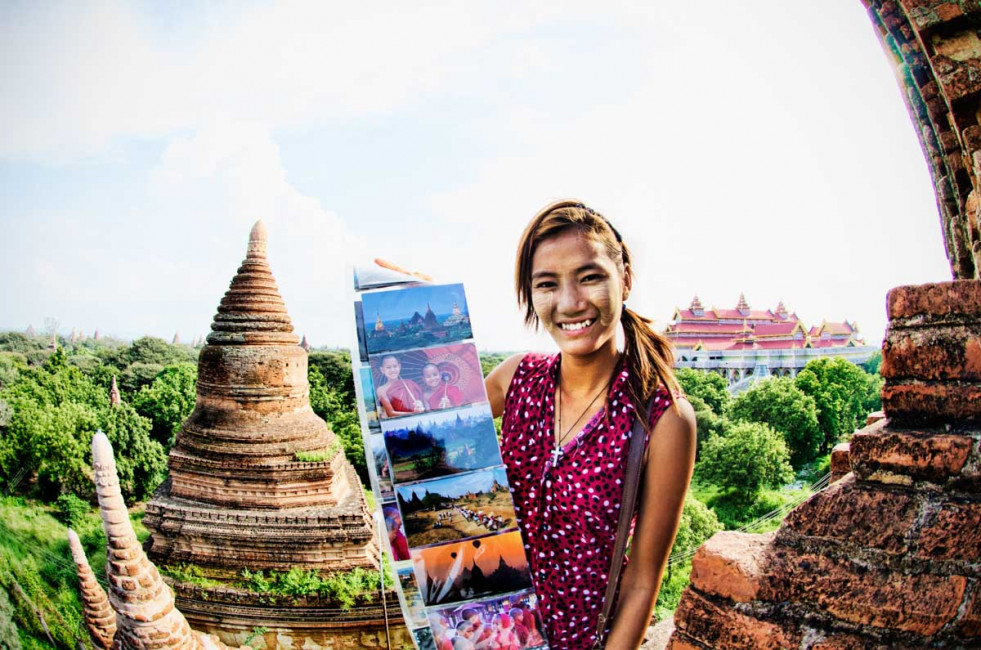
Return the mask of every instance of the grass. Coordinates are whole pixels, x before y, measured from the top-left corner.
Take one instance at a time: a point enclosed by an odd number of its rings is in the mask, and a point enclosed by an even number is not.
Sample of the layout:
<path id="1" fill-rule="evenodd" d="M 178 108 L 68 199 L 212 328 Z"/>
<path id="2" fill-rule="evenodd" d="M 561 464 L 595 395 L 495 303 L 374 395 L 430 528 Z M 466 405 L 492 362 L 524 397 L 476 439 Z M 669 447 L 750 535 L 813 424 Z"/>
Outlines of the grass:
<path id="1" fill-rule="evenodd" d="M 332 460 L 341 449 L 341 442 L 336 438 L 327 449 L 322 450 L 297 452 L 294 456 L 295 460 L 302 462 L 326 462 Z"/>
<path id="2" fill-rule="evenodd" d="M 13 607 L 12 619 L 23 648 L 75 648 L 77 638 L 85 638 L 80 624 L 82 613 L 77 587 L 77 579 L 67 540 L 67 527 L 60 521 L 55 507 L 20 497 L 2 497 L 0 501 L 0 583 L 6 592 Z M 75 515 L 76 529 L 96 576 L 103 576 L 105 564 L 105 537 L 97 509 L 91 508 L 86 512 Z M 149 535 L 142 523 L 142 511 L 130 515 L 139 539 L 143 541 Z M 54 643 L 49 640 L 35 611 L 35 607 L 40 610 Z"/>

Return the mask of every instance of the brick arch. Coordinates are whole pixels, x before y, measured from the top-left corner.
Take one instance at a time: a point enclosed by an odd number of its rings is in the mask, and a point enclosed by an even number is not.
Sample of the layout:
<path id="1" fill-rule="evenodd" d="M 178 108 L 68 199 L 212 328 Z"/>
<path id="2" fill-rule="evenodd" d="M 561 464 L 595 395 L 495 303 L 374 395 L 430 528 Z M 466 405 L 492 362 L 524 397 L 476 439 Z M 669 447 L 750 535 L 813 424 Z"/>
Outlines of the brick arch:
<path id="1" fill-rule="evenodd" d="M 981 3 L 971 1 L 889 0 L 862 0 L 885 49 L 895 65 L 897 77 L 933 178 L 946 250 L 954 279 L 981 278 L 981 230 L 978 223 L 981 210 L 981 116 L 978 111 L 981 98 Z"/>

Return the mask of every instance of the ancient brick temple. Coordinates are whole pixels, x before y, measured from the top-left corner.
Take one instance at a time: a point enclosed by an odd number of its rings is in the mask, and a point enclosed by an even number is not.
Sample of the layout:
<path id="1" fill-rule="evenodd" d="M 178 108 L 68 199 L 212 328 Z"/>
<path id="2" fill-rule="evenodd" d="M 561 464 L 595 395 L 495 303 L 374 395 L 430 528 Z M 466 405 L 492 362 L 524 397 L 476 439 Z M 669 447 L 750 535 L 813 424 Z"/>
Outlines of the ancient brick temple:
<path id="1" fill-rule="evenodd" d="M 864 1 L 887 51 L 892 56 L 934 180 L 947 251 L 955 281 L 895 288 L 887 295 L 889 326 L 883 346 L 883 406 L 885 417 L 853 435 L 850 444 L 836 449 L 834 474 L 845 476 L 792 512 L 777 532 L 762 536 L 723 531 L 711 539 L 693 557 L 691 581 L 675 614 L 675 631 L 668 648 L 785 648 L 818 649 L 981 647 L 981 240 L 978 217 L 981 194 L 981 3 L 918 0 Z"/>
<path id="2" fill-rule="evenodd" d="M 266 231 L 261 221 L 251 231 L 247 255 L 219 306 L 205 347 L 200 351 L 196 408 L 181 428 L 169 458 L 170 476 L 147 505 L 144 523 L 152 534 L 147 550 L 151 560 L 162 567 L 191 564 L 205 576 L 230 584 L 242 571 L 311 569 L 325 572 L 377 566 L 378 557 L 373 524 L 358 477 L 326 423 L 312 412 L 308 399 L 307 352 L 300 345 L 266 259 Z M 211 632 L 230 643 L 238 643 L 252 628 L 268 628 L 266 647 L 349 647 L 342 637 L 384 630 L 381 606 L 343 613 L 314 597 L 272 608 L 246 591 L 226 587 L 205 587 L 177 582 L 177 605 L 195 629 Z"/>

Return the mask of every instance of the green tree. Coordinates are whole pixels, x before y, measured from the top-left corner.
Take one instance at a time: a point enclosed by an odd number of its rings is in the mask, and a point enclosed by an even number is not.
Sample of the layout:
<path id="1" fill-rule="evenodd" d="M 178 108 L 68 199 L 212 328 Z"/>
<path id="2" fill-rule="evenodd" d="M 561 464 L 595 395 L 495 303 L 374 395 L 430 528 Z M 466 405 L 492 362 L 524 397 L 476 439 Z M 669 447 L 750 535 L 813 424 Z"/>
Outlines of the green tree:
<path id="1" fill-rule="evenodd" d="M 152 425 L 150 420 L 139 415 L 131 405 L 124 403 L 106 410 L 103 422 L 103 429 L 113 446 L 121 490 L 126 501 L 130 503 L 147 499 L 165 478 L 167 469 L 167 457 L 163 446 L 150 436 Z"/>
<path id="2" fill-rule="evenodd" d="M 151 421 L 151 437 L 167 449 L 173 446 L 178 431 L 181 425 L 193 411 L 196 401 L 196 391 L 197 369 L 193 364 L 184 363 L 164 367 L 149 386 L 144 386 L 132 399 L 133 408 L 142 416 Z"/>
<path id="3" fill-rule="evenodd" d="M 703 503 L 688 493 L 686 495 L 677 534 L 671 550 L 669 561 L 657 599 L 658 618 L 662 618 L 676 609 L 683 591 L 688 584 L 691 567 L 691 557 L 695 550 L 714 534 L 723 528 L 714 512 Z"/>
<path id="4" fill-rule="evenodd" d="M 726 418 L 714 412 L 710 406 L 700 397 L 696 395 L 690 394 L 686 396 L 693 408 L 695 413 L 697 433 L 697 445 L 696 456 L 700 451 L 702 444 L 712 436 L 717 434 L 721 434 L 727 424 Z"/>
<path id="5" fill-rule="evenodd" d="M 317 366 L 309 366 L 308 377 L 310 388 L 310 404 L 315 413 L 325 420 L 340 441 L 346 456 L 355 468 L 364 483 L 368 484 L 368 476 L 359 418 L 353 402 L 348 403 L 343 392 L 337 390 L 327 382 Z"/>
<path id="6" fill-rule="evenodd" d="M 325 381 L 351 409 L 356 411 L 352 365 L 349 352 L 345 350 L 312 351 L 308 358 L 308 368 L 317 368 Z"/>
<path id="7" fill-rule="evenodd" d="M 814 399 L 818 411 L 817 416 L 823 435 L 821 451 L 826 454 L 834 444 L 843 439 L 864 423 L 868 413 L 881 408 L 881 378 L 876 375 L 870 375 L 861 368 L 841 358 L 825 358 L 810 361 L 797 375 L 794 383 L 800 390 Z"/>
<path id="8" fill-rule="evenodd" d="M 5 425 L 0 425 L 0 472 L 5 482 L 24 468 L 35 474 L 37 487 L 42 497 L 50 501 L 65 491 L 86 499 L 92 492 L 90 457 L 91 436 L 100 428 L 104 429 L 115 447 L 124 496 L 130 501 L 145 498 L 160 479 L 165 460 L 163 449 L 149 438 L 150 421 L 141 417 L 127 404 L 110 409 L 108 394 L 84 375 L 78 367 L 69 364 L 64 350 L 59 349 L 40 367 L 22 368 L 14 382 L 0 390 L 0 399 L 9 409 Z"/>
<path id="9" fill-rule="evenodd" d="M 861 365 L 866 372 L 870 374 L 878 374 L 882 363 L 882 354 L 881 350 L 876 350 L 868 360 Z"/>
<path id="10" fill-rule="evenodd" d="M 479 354 L 481 367 L 483 376 L 486 377 L 492 370 L 506 359 L 510 355 L 507 353 L 502 353 L 480 352 Z"/>
<path id="11" fill-rule="evenodd" d="M 765 423 L 783 435 L 789 449 L 791 464 L 797 469 L 816 458 L 823 439 L 823 434 L 818 424 L 817 411 L 814 399 L 797 388 L 793 380 L 789 378 L 770 378 L 755 385 L 733 401 L 729 408 L 729 416 L 733 420 Z"/>
<path id="12" fill-rule="evenodd" d="M 18 332 L 4 332 L 0 334 L 0 351 L 9 352 L 14 352 L 26 355 L 31 352 L 44 349 L 48 346 L 39 339 L 30 337 Z"/>
<path id="13" fill-rule="evenodd" d="M 783 485 L 793 479 L 794 475 L 789 460 L 790 455 L 783 437 L 766 424 L 754 422 L 736 422 L 722 435 L 713 436 L 702 447 L 701 458 L 695 468 L 700 480 L 711 482 L 737 494 L 744 503 L 752 502 L 763 488 Z"/>
<path id="14" fill-rule="evenodd" d="M 676 372 L 676 377 L 681 387 L 687 395 L 700 397 L 712 410 L 716 415 L 724 415 L 730 401 L 726 380 L 715 372 L 708 372 L 687 368 L 678 368 Z"/>

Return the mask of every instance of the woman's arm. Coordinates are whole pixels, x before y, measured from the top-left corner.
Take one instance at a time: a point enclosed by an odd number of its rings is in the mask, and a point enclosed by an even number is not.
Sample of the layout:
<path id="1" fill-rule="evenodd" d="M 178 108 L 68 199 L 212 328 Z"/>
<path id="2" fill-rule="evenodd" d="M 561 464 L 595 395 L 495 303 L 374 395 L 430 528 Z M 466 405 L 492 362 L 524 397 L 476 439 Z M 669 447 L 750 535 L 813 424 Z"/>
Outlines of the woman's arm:
<path id="1" fill-rule="evenodd" d="M 679 409 L 669 408 L 661 417 L 651 434 L 646 461 L 646 467 L 639 497 L 639 510 L 628 564 L 622 576 L 618 606 L 606 648 L 640 648 L 655 606 L 663 572 L 675 537 L 694 464 L 696 444 L 696 427 L 693 409 L 686 400 L 680 399 L 678 403 Z"/>
<path id="2" fill-rule="evenodd" d="M 492 370 L 484 380 L 493 417 L 498 417 L 503 413 L 507 391 L 516 370 L 524 354 L 515 354 L 505 360 Z"/>

